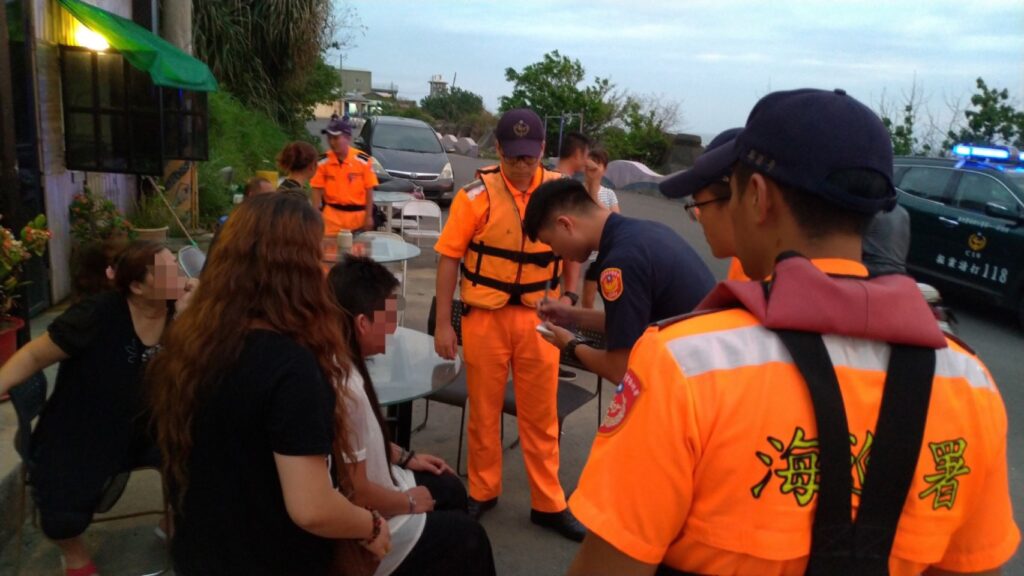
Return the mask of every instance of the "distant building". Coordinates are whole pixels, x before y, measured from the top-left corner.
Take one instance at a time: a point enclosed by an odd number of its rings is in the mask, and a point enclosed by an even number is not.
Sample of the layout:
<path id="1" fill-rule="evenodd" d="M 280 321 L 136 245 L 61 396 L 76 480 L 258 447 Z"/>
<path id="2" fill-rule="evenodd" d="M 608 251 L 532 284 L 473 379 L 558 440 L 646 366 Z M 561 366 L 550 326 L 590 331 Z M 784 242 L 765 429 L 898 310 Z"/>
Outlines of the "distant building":
<path id="1" fill-rule="evenodd" d="M 387 102 L 394 103 L 400 106 L 405 106 L 406 102 L 398 98 L 398 86 L 393 83 L 385 86 L 373 86 L 372 71 L 357 69 L 341 69 L 340 71 L 343 97 L 337 101 L 318 104 L 314 111 L 314 116 L 318 118 L 329 118 L 332 114 L 345 115 L 355 118 L 378 113 L 382 105 Z"/>
<path id="2" fill-rule="evenodd" d="M 448 83 L 444 81 L 442 75 L 438 74 L 431 77 L 429 84 L 430 88 L 429 95 L 433 96 L 446 93 L 448 88 L 447 89 Z"/>
<path id="3" fill-rule="evenodd" d="M 364 93 L 371 91 L 372 81 L 372 72 L 368 70 L 354 69 L 342 69 L 340 72 L 342 84 L 342 89 L 343 93 Z"/>

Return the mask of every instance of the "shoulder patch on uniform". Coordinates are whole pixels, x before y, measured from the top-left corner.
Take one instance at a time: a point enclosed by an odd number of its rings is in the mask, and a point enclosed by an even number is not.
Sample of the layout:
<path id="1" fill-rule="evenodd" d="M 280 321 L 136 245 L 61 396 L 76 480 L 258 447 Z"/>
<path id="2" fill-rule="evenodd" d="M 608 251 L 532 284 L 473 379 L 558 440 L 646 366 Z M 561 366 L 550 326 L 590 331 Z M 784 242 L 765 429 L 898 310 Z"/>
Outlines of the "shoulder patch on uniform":
<path id="1" fill-rule="evenodd" d="M 324 155 L 321 155 L 318 161 L 318 165 L 322 165 L 328 162 L 329 158 L 326 154 L 322 154 Z"/>
<path id="2" fill-rule="evenodd" d="M 624 284 L 621 268 L 607 268 L 601 271 L 599 278 L 599 284 L 602 296 L 607 301 L 616 301 L 624 293 Z"/>
<path id="3" fill-rule="evenodd" d="M 611 434 L 618 430 L 624 422 L 640 397 L 642 390 L 641 382 L 632 370 L 628 370 L 616 389 L 616 394 L 610 404 L 598 430 L 599 434 Z"/>
<path id="4" fill-rule="evenodd" d="M 477 175 L 482 174 L 488 174 L 497 173 L 501 170 L 499 165 L 494 165 L 492 166 L 485 167 L 477 170 Z"/>
<path id="5" fill-rule="evenodd" d="M 356 158 L 364 163 L 369 163 L 371 159 L 371 158 L 368 154 L 361 152 L 356 154 Z"/>
<path id="6" fill-rule="evenodd" d="M 472 200 L 474 199 L 486 190 L 486 188 L 482 181 L 478 179 L 471 182 L 463 187 L 468 199 Z"/>

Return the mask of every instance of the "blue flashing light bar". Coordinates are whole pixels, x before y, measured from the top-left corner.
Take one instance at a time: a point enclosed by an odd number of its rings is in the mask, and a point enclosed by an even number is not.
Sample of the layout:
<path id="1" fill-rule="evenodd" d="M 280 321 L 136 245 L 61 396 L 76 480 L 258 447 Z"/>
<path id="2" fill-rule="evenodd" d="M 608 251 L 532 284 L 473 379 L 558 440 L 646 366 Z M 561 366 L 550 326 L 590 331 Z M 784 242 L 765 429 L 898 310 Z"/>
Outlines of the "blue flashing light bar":
<path id="1" fill-rule="evenodd" d="M 1024 152 L 1020 152 L 1019 155 L 1019 160 L 1022 162 L 1024 162 Z"/>
<path id="2" fill-rule="evenodd" d="M 953 147 L 953 154 L 966 158 L 979 158 L 1005 161 L 1010 159 L 1010 150 L 1003 148 L 975 146 L 964 144 L 959 144 Z M 1024 159 L 1024 154 L 1021 154 L 1021 158 Z"/>

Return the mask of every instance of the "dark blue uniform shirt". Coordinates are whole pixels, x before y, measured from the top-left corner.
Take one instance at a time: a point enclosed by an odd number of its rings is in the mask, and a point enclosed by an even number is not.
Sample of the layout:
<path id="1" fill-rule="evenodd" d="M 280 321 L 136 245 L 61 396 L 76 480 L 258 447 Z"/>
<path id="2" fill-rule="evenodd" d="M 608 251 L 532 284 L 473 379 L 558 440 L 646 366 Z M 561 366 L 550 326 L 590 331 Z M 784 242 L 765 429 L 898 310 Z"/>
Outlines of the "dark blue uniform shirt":
<path id="1" fill-rule="evenodd" d="M 612 212 L 604 227 L 600 242 L 598 259 L 593 265 L 599 269 L 598 288 L 604 302 L 607 350 L 631 348 L 651 323 L 689 312 L 709 293 L 715 283 L 712 273 L 688 243 L 669 227 L 657 222 L 629 218 Z"/>

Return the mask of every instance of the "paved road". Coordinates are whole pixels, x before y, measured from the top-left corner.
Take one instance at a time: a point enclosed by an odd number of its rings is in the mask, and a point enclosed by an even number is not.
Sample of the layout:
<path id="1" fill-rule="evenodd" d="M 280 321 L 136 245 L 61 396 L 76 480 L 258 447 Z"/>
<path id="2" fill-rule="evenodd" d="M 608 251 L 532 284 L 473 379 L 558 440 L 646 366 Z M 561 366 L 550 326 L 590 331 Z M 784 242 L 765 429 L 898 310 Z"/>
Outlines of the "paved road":
<path id="1" fill-rule="evenodd" d="M 986 308 L 983 304 L 958 298 L 948 302 L 953 308 L 959 320 L 958 332 L 961 338 L 973 348 L 987 365 L 1002 393 L 1009 417 L 1008 453 L 1010 461 L 1010 483 L 1017 525 L 1024 527 L 1024 362 L 1020 359 L 1024 349 L 1024 330 L 1014 324 L 1014 315 Z M 680 203 L 657 198 L 633 194 L 623 194 L 620 198 L 623 213 L 630 216 L 662 222 L 673 228 L 694 247 L 718 278 L 723 278 L 727 271 L 727 262 L 712 257 L 698 225 L 688 220 Z M 457 186 L 473 180 L 473 173 L 477 167 L 494 163 L 494 161 L 472 159 L 452 154 L 451 158 Z M 1024 574 L 1024 554 L 1018 552 L 1012 563 L 1003 571 L 1007 574 Z"/>

